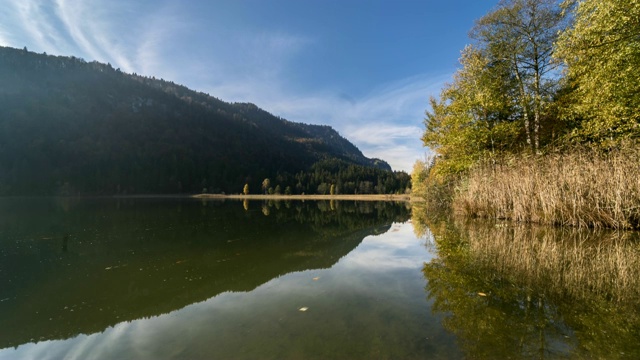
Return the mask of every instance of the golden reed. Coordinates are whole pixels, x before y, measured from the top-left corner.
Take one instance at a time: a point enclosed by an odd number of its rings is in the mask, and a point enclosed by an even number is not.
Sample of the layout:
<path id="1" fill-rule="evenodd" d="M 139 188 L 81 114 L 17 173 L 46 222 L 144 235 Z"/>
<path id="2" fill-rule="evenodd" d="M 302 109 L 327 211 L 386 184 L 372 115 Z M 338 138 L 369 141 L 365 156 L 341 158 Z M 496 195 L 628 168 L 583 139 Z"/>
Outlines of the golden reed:
<path id="1" fill-rule="evenodd" d="M 455 210 L 470 216 L 487 217 L 527 222 L 597 228 L 632 229 L 640 229 L 640 148 L 636 147 L 604 153 L 588 150 L 584 150 L 568 154 L 552 154 L 544 156 L 515 157 L 502 159 L 496 162 L 485 162 L 472 169 L 466 181 L 461 184 L 454 195 L 453 206 Z"/>

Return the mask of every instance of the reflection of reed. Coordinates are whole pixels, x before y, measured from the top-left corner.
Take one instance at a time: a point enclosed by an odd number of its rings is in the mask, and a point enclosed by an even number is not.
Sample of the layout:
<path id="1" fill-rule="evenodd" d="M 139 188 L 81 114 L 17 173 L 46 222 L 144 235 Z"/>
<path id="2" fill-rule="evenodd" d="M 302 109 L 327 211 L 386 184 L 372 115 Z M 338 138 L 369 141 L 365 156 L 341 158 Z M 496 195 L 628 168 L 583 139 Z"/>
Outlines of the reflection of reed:
<path id="1" fill-rule="evenodd" d="M 470 257 L 479 267 L 497 272 L 511 281 L 536 289 L 544 289 L 556 295 L 568 295 L 573 298 L 588 299 L 597 296 L 623 302 L 640 298 L 640 243 L 635 238 L 637 234 L 606 233 L 574 229 L 560 230 L 552 228 L 485 226 L 472 226 L 467 227 Z"/>

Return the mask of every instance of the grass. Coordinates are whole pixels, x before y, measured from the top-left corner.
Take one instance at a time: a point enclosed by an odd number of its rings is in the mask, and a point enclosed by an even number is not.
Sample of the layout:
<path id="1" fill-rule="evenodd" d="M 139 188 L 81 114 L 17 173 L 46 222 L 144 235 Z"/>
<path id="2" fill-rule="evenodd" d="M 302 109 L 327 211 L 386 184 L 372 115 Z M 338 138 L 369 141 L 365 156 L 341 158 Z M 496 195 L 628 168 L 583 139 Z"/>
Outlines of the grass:
<path id="1" fill-rule="evenodd" d="M 544 156 L 516 157 L 502 159 L 496 163 L 486 162 L 475 167 L 461 184 L 454 195 L 453 206 L 455 210 L 470 216 L 486 217 L 536 223 L 582 227 L 624 229 L 640 229 L 640 150 L 638 147 L 610 152 L 605 154 L 590 150 L 583 150 L 568 154 L 552 154 Z"/>

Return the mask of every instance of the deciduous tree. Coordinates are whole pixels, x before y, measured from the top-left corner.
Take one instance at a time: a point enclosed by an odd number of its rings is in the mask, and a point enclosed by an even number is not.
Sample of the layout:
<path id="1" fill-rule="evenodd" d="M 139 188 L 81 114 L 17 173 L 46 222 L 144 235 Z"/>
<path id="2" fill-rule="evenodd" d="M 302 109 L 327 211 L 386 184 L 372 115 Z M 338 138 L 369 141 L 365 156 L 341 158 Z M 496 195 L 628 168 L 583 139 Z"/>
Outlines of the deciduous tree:
<path id="1" fill-rule="evenodd" d="M 517 84 L 517 92 L 511 94 L 517 101 L 525 132 L 527 144 L 538 153 L 540 146 L 541 123 L 545 110 L 555 91 L 559 78 L 557 70 L 559 63 L 553 59 L 554 44 L 558 33 L 565 25 L 563 13 L 556 0 L 502 0 L 497 9 L 478 20 L 470 35 L 479 42 L 480 47 L 484 49 L 492 62 L 500 62 L 506 65 Z"/>
<path id="2" fill-rule="evenodd" d="M 516 141 L 520 127 L 519 119 L 514 116 L 514 99 L 509 95 L 515 91 L 515 83 L 510 76 L 508 69 L 503 62 L 492 63 L 483 51 L 473 46 L 467 46 L 462 52 L 460 62 L 462 66 L 455 74 L 453 82 L 445 86 L 438 99 L 431 98 L 431 110 L 426 112 L 425 125 L 426 129 L 422 139 L 424 143 L 438 154 L 438 161 L 435 167 L 436 175 L 457 174 L 467 169 L 476 161 L 483 156 L 511 148 Z"/>
<path id="3" fill-rule="evenodd" d="M 640 0 L 573 0 L 562 3 L 565 9 L 573 14 L 574 25 L 562 32 L 557 43 L 557 57 L 567 65 L 567 78 L 569 83 L 575 90 L 571 109 L 575 115 L 583 121 L 573 135 L 580 141 L 594 142 L 609 145 L 616 143 L 621 138 L 640 137 L 640 58 Z"/>
<path id="4" fill-rule="evenodd" d="M 262 187 L 264 195 L 265 194 L 267 194 L 271 183 L 269 178 L 265 178 L 262 183 Z"/>

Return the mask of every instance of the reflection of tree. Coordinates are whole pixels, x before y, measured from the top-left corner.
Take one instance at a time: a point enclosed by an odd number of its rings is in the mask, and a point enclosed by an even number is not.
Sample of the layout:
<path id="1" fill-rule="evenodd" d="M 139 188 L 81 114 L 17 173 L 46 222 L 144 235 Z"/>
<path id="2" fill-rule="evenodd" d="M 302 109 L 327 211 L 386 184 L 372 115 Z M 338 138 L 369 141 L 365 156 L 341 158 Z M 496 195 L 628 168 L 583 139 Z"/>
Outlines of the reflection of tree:
<path id="1" fill-rule="evenodd" d="M 357 229 L 363 226 L 376 226 L 383 218 L 387 223 L 408 221 L 410 210 L 406 204 L 391 204 L 387 202 L 355 201 L 332 201 L 289 202 L 285 202 L 285 208 L 281 209 L 275 214 L 278 220 L 282 222 L 293 221 L 310 225 L 317 232 L 330 232 L 330 229 Z M 266 202 L 262 205 L 271 208 L 278 208 L 282 202 L 276 200 Z"/>
<path id="2" fill-rule="evenodd" d="M 574 356 L 581 358 L 639 358 L 640 322 L 639 311 L 640 251 L 638 243 L 628 239 L 602 238 L 604 234 L 582 231 L 516 227 L 470 222 L 433 221 L 433 217 L 420 214 L 415 209 L 411 220 L 418 229 L 428 229 L 432 231 L 438 257 L 425 265 L 423 271 L 428 281 L 427 291 L 434 302 L 433 310 L 447 314 L 444 326 L 457 335 L 464 351 L 470 358 L 540 358 Z"/>
<path id="3" fill-rule="evenodd" d="M 438 219 L 446 217 L 446 214 L 438 211 L 431 211 L 430 207 L 424 203 L 418 203 L 412 203 L 412 212 L 411 216 L 413 229 L 415 234 L 417 238 L 423 238 L 431 234 L 428 224 L 432 224 L 436 223 Z"/>
<path id="4" fill-rule="evenodd" d="M 471 261 L 467 245 L 451 228 L 446 228 L 435 236 L 436 246 L 440 256 L 424 266 L 424 273 L 428 281 L 429 297 L 434 300 L 433 310 L 438 312 L 451 313 L 444 321 L 444 326 L 458 335 L 465 352 L 475 358 L 515 358 L 544 356 L 557 353 L 559 349 L 554 349 L 553 344 L 563 342 L 564 329 L 560 326 L 546 326 L 557 322 L 557 311 L 545 304 L 544 298 L 536 296 L 529 291 L 513 287 L 492 274 L 485 276 L 474 267 Z"/>

